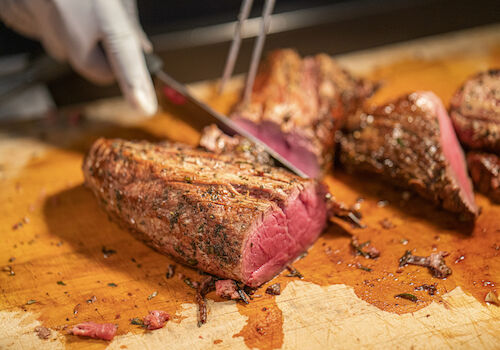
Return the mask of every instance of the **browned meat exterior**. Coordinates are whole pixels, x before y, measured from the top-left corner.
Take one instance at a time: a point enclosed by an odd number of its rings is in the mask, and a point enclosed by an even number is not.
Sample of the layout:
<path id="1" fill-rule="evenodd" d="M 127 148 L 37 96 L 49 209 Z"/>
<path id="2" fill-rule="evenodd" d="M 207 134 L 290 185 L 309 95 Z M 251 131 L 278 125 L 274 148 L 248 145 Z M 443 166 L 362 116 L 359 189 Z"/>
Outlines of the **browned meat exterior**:
<path id="1" fill-rule="evenodd" d="M 469 152 L 467 155 L 467 160 L 472 179 L 476 189 L 490 197 L 494 202 L 500 203 L 500 158 L 493 154 L 474 152 Z"/>
<path id="2" fill-rule="evenodd" d="M 346 134 L 342 137 L 340 158 L 347 168 L 377 173 L 401 186 L 412 189 L 423 197 L 433 201 L 447 210 L 461 214 L 464 218 L 473 219 L 478 213 L 470 180 L 467 174 L 465 159 L 448 116 L 439 98 L 430 92 L 417 92 L 402 97 L 390 103 L 372 109 L 349 118 L 346 128 Z"/>
<path id="3" fill-rule="evenodd" d="M 460 87 L 451 100 L 450 113 L 455 129 L 461 142 L 471 149 L 478 149 L 490 151 L 500 155 L 500 69 L 482 72 L 469 79 Z"/>
<path id="4" fill-rule="evenodd" d="M 267 144 L 277 152 L 311 177 L 316 177 L 329 165 L 333 158 L 335 131 L 343 124 L 345 117 L 357 110 L 364 98 L 372 92 L 373 87 L 364 82 L 353 77 L 326 54 L 320 54 L 302 59 L 296 52 L 289 48 L 272 52 L 261 65 L 254 86 L 251 100 L 248 104 L 242 103 L 237 106 L 232 116 L 237 123 Z"/>
<path id="5" fill-rule="evenodd" d="M 238 135 L 231 137 L 226 134 L 215 125 L 210 125 L 203 130 L 199 145 L 208 151 L 218 154 L 231 154 L 236 155 L 239 157 L 245 158 L 249 161 L 264 165 L 274 165 L 274 162 L 272 158 L 265 150 L 244 137 Z"/>
<path id="6" fill-rule="evenodd" d="M 92 190 L 108 213 L 160 252 L 169 254 L 181 262 L 217 276 L 241 281 L 251 286 L 258 286 L 271 278 L 297 257 L 313 243 L 326 225 L 327 210 L 326 206 L 327 198 L 324 186 L 314 180 L 303 179 L 282 169 L 259 165 L 233 155 L 219 155 L 190 148 L 188 146 L 101 139 L 95 142 L 85 160 L 83 167 L 86 185 Z"/>

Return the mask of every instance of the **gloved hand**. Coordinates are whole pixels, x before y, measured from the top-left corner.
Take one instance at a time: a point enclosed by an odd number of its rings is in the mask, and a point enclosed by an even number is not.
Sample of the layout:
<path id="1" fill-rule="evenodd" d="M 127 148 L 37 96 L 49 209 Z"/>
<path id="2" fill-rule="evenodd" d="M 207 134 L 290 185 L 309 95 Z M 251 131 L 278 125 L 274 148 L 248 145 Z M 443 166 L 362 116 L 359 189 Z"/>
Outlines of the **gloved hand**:
<path id="1" fill-rule="evenodd" d="M 136 0 L 0 0 L 0 17 L 6 24 L 22 34 L 40 40 L 50 55 L 61 61 L 68 61 L 75 70 L 90 80 L 103 84 L 110 83 L 116 78 L 124 95 L 131 104 L 146 115 L 153 115 L 157 109 L 157 100 L 150 76 L 147 70 L 142 51 L 150 52 L 152 48 L 138 21 Z"/>

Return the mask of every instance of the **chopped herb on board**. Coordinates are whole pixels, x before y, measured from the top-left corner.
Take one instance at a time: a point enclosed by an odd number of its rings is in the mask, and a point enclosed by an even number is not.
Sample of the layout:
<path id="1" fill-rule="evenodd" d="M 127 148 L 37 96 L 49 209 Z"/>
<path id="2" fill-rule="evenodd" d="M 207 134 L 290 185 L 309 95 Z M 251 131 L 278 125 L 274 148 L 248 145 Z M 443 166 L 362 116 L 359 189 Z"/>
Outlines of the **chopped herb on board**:
<path id="1" fill-rule="evenodd" d="M 134 325 L 144 326 L 143 320 L 139 319 L 141 318 L 136 317 L 134 318 L 132 318 L 130 323 Z"/>
<path id="2" fill-rule="evenodd" d="M 404 299 L 409 300 L 416 303 L 418 300 L 418 299 L 415 295 L 408 293 L 403 293 L 393 296 L 396 298 L 400 298 Z"/>
<path id="3" fill-rule="evenodd" d="M 370 272 L 372 271 L 372 269 L 368 267 L 366 267 L 360 264 L 357 264 L 357 268 L 365 271 Z"/>

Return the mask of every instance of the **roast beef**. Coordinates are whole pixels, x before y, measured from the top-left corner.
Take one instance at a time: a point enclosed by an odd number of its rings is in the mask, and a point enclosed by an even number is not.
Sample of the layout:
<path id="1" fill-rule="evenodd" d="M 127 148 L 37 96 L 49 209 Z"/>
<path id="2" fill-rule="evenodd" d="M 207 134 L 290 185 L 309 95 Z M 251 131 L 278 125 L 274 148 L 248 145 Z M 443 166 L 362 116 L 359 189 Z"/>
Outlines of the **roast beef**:
<path id="1" fill-rule="evenodd" d="M 479 73 L 464 83 L 454 95 L 451 101 L 450 114 L 456 131 L 461 142 L 471 149 L 480 149 L 490 151 L 500 155 L 500 70 L 498 69 Z"/>
<path id="2" fill-rule="evenodd" d="M 344 135 L 341 139 L 341 150 L 340 159 L 350 169 L 367 171 L 377 173 L 394 183 L 412 189 L 422 196 L 433 201 L 447 210 L 461 214 L 464 218 L 471 219 L 476 217 L 478 213 L 470 180 L 468 176 L 465 159 L 447 113 L 438 97 L 430 92 L 415 92 L 384 105 L 357 114 L 349 118 Z"/>
<path id="3" fill-rule="evenodd" d="M 334 133 L 343 123 L 346 116 L 354 112 L 365 97 L 371 93 L 372 86 L 352 76 L 327 55 L 320 54 L 302 59 L 293 49 L 275 50 L 261 65 L 254 84 L 251 101 L 238 104 L 231 116 L 235 122 L 257 137 L 311 177 L 316 177 L 329 165 L 333 158 Z"/>
<path id="4" fill-rule="evenodd" d="M 500 158 L 493 154 L 474 152 L 469 152 L 467 155 L 467 160 L 470 173 L 476 189 L 490 197 L 494 202 L 500 203 Z"/>
<path id="5" fill-rule="evenodd" d="M 317 238 L 326 225 L 328 196 L 325 187 L 315 180 L 301 178 L 282 169 L 254 163 L 230 154 L 218 155 L 181 145 L 99 139 L 95 142 L 85 160 L 83 167 L 86 185 L 91 189 L 109 214 L 160 252 L 169 254 L 181 262 L 222 278 L 238 280 L 252 287 L 266 282 L 307 249 Z"/>

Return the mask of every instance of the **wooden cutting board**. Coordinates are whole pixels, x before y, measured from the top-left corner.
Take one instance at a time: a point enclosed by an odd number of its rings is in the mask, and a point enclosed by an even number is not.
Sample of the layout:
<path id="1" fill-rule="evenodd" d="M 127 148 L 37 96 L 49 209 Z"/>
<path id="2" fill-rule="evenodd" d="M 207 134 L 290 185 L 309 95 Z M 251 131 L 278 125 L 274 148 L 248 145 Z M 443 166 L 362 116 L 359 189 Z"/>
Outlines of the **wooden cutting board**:
<path id="1" fill-rule="evenodd" d="M 335 169 L 325 180 L 337 198 L 349 204 L 358 200 L 367 229 L 356 229 L 340 221 L 330 226 L 305 257 L 294 264 L 305 279 L 288 277 L 283 273 L 270 283 L 281 283 L 281 296 L 270 296 L 264 292 L 269 283 L 257 291 L 258 296 L 248 305 L 219 299 L 213 292 L 208 295 L 208 323 L 198 328 L 194 292 L 177 274 L 197 281 L 201 278 L 194 270 L 178 265 L 176 277 L 166 279 L 167 266 L 175 262 L 145 246 L 109 220 L 92 195 L 82 184 L 81 158 L 98 136 L 158 140 L 167 138 L 195 144 L 198 134 L 172 113 L 164 112 L 145 122 L 133 114 L 121 100 L 107 100 L 62 111 L 36 122 L 4 125 L 0 132 L 0 349 L 164 349 L 235 349 L 256 348 L 261 349 L 392 348 L 408 349 L 447 348 L 500 349 L 500 308 L 483 302 L 486 292 L 498 292 L 497 284 L 500 280 L 500 208 L 481 195 L 475 196 L 483 211 L 475 226 L 471 227 L 420 199 L 366 175 L 350 174 Z M 476 71 L 500 66 L 500 26 L 492 26 L 339 57 L 341 62 L 357 73 L 384 83 L 371 102 L 378 103 L 408 91 L 427 89 L 435 91 L 447 104 L 451 95 L 464 79 Z M 447 263 L 454 273 L 446 280 L 434 279 L 426 269 L 410 266 L 398 271 L 398 260 L 408 248 L 426 256 L 434 251 L 448 251 Z M 118 324 L 118 335 L 113 342 L 85 339 L 67 335 L 67 327 L 85 321 L 110 322 Z M 216 96 L 214 83 L 199 83 L 192 89 L 219 110 L 227 112 L 237 99 L 242 79 L 234 79 L 225 96 Z M 164 329 L 150 332 L 130 323 L 130 319 L 143 316 L 153 309 L 165 310 L 173 317 Z M 362 242 L 369 240 L 382 251 L 379 259 L 373 261 L 353 254 L 349 244 L 353 233 Z M 34 330 L 37 326 L 49 327 L 51 334 L 47 340 L 40 339 Z M 436 284 L 437 292 L 434 296 L 415 289 L 424 284 Z M 410 293 L 418 297 L 418 302 L 395 298 L 398 293 Z"/>

